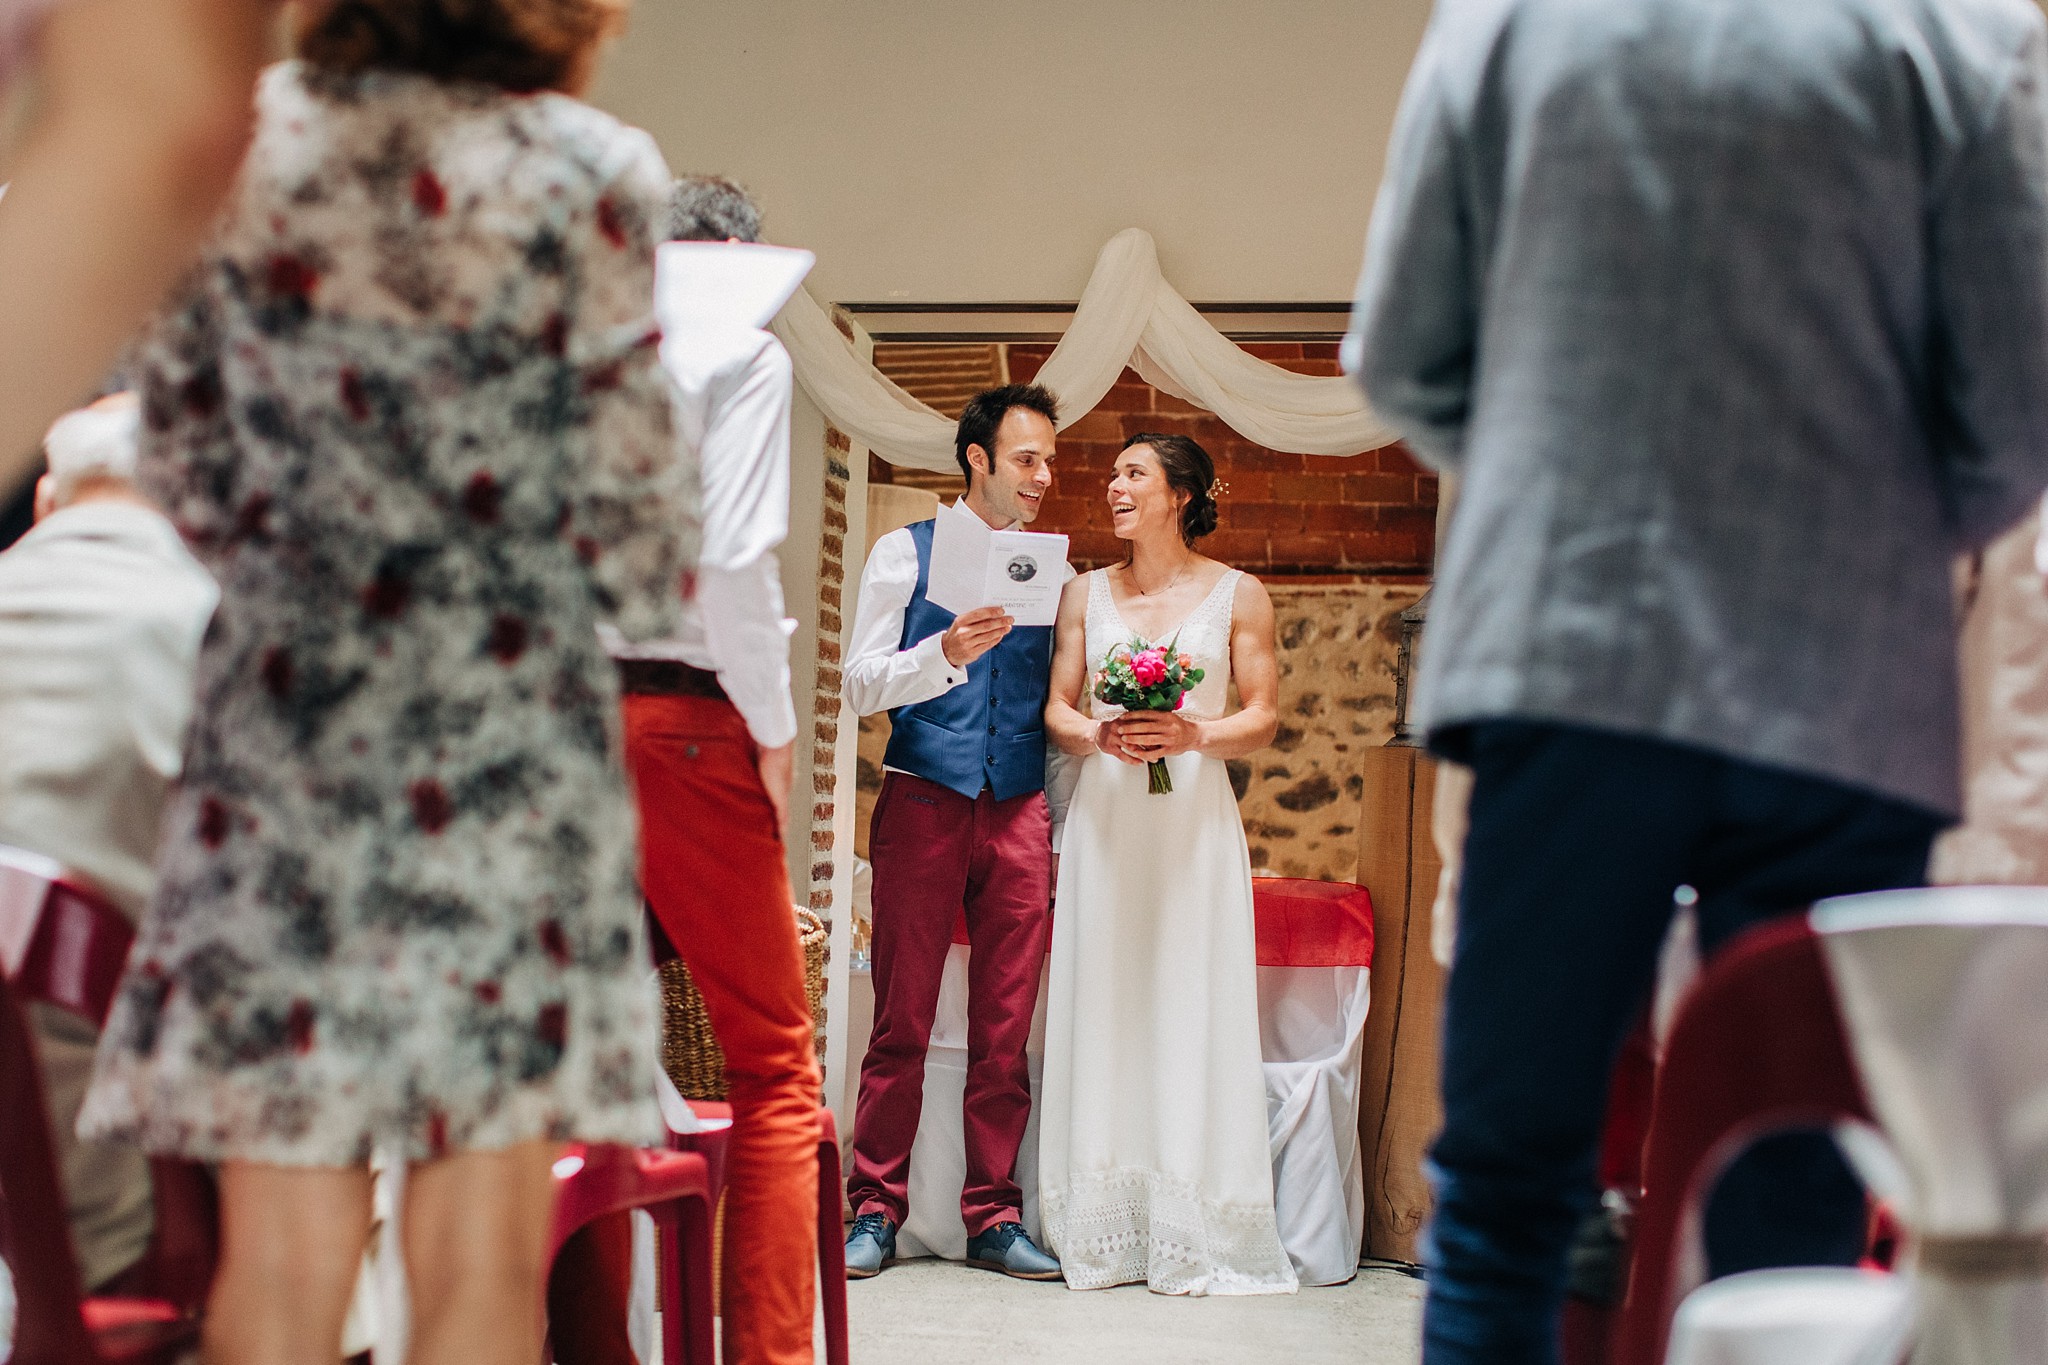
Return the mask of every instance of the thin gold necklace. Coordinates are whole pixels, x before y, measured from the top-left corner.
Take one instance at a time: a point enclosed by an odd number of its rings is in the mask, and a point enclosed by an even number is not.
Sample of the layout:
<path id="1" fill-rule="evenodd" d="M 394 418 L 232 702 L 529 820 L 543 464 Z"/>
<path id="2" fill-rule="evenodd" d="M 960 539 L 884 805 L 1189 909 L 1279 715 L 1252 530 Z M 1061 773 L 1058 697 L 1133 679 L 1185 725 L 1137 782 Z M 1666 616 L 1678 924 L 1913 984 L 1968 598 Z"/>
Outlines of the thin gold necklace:
<path id="1" fill-rule="evenodd" d="M 1137 590 L 1140 596 L 1148 597 L 1162 594 L 1177 585 L 1193 562 L 1193 556 L 1189 556 L 1183 563 L 1172 579 L 1161 588 L 1149 591 L 1143 589 L 1136 578 L 1134 561 L 1126 566 L 1127 576 L 1133 588 Z"/>

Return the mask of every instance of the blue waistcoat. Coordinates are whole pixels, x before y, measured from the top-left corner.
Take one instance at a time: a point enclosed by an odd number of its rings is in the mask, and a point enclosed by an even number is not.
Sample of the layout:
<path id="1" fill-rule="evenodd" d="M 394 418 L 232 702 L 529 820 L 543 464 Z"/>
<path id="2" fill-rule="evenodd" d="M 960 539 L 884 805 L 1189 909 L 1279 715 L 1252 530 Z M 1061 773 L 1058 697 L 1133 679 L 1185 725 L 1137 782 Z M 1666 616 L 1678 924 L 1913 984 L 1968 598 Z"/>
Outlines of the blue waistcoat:
<path id="1" fill-rule="evenodd" d="M 1043 718 L 1048 696 L 1053 634 L 1051 627 L 1015 627 L 996 647 L 967 666 L 967 682 L 938 697 L 891 711 L 892 731 L 884 763 L 974 798 L 986 787 L 1000 801 L 1044 789 L 1046 747 Z M 918 579 L 906 612 L 899 649 L 907 649 L 948 628 L 956 617 L 926 600 L 935 522 L 928 520 L 908 526 L 918 557 Z"/>

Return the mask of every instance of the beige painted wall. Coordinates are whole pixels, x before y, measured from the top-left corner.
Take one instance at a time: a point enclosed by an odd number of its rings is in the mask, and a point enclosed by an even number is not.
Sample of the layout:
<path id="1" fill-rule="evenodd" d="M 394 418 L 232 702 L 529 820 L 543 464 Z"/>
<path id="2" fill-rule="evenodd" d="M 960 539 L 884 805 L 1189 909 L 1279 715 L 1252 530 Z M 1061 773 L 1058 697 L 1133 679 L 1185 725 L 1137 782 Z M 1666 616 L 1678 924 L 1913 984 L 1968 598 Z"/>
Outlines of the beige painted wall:
<path id="1" fill-rule="evenodd" d="M 597 100 L 656 135 L 674 168 L 726 173 L 746 183 L 766 207 L 770 237 L 820 254 L 811 286 L 822 300 L 1066 301 L 1077 297 L 1099 248 L 1118 229 L 1140 225 L 1157 237 L 1167 277 L 1192 300 L 1329 301 L 1349 298 L 1398 92 L 1429 12 L 1429 0 L 1025 0 L 995 6 L 951 0 L 830 0 L 639 0 L 632 28 L 610 59 Z"/>

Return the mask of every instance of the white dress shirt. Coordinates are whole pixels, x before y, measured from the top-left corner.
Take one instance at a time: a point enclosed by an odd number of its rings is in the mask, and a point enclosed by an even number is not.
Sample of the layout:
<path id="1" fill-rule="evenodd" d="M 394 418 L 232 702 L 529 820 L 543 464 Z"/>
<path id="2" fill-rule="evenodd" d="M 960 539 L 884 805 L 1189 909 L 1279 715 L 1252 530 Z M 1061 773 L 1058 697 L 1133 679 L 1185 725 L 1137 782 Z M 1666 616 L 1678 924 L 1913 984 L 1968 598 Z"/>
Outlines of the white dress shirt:
<path id="1" fill-rule="evenodd" d="M 853 633 L 847 645 L 842 673 L 842 696 L 857 714 L 864 716 L 937 698 L 967 681 L 967 669 L 950 664 L 942 650 L 943 630 L 900 649 L 906 614 L 919 577 L 917 550 L 908 528 L 891 531 L 877 541 L 863 570 Z M 1078 775 L 1078 763 L 1048 742 L 1046 791 L 1054 822 L 1054 851 L 1059 849 L 1066 808 Z M 1066 579 L 1075 576 L 1071 565 L 1065 565 Z"/>
<path id="2" fill-rule="evenodd" d="M 175 529 L 159 513 L 132 503 L 95 499 L 47 516 L 0 557 L 0 841 L 39 852 L 90 878 L 132 916 L 139 913 L 150 892 L 161 805 L 179 771 L 199 642 L 218 596 L 212 579 L 184 548 Z"/>
<path id="3" fill-rule="evenodd" d="M 916 546 L 909 530 L 901 527 L 877 540 L 862 573 L 853 633 L 846 647 L 842 678 L 843 697 L 858 715 L 865 716 L 938 698 L 968 680 L 967 669 L 950 664 L 942 650 L 943 632 L 936 632 L 906 649 L 900 648 L 907 610 L 920 576 Z"/>
<path id="4" fill-rule="evenodd" d="M 678 660 L 714 672 L 757 743 L 773 749 L 794 741 L 797 731 L 789 664 L 789 631 L 775 550 L 787 536 L 790 493 L 789 433 L 793 370 L 787 352 L 770 333 L 748 326 L 699 324 L 664 336 L 660 358 L 675 387 L 678 435 L 698 452 L 703 492 L 703 545 L 695 598 L 683 604 L 681 629 L 675 638 L 630 644 L 608 627 L 601 628 L 607 649 L 617 658 Z"/>

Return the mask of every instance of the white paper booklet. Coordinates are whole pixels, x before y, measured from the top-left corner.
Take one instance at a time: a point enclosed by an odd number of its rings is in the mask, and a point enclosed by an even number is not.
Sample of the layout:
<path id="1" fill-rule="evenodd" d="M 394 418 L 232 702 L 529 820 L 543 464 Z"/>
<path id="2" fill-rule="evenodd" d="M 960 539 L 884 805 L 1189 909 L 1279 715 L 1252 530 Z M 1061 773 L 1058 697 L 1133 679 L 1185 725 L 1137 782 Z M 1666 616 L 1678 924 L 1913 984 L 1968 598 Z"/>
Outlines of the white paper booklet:
<path id="1" fill-rule="evenodd" d="M 691 241 L 664 244 L 657 250 L 656 287 L 656 318 L 666 331 L 709 323 L 764 328 L 790 299 L 816 261 L 814 254 L 806 250 L 753 243 Z"/>
<path id="2" fill-rule="evenodd" d="M 1000 606 L 1021 626 L 1050 626 L 1055 624 L 1060 597 L 1069 575 L 1066 569 L 1069 540 L 1066 535 L 992 530 L 962 502 L 940 508 L 936 521 L 926 596 L 934 604 L 957 615 L 983 607 Z"/>

